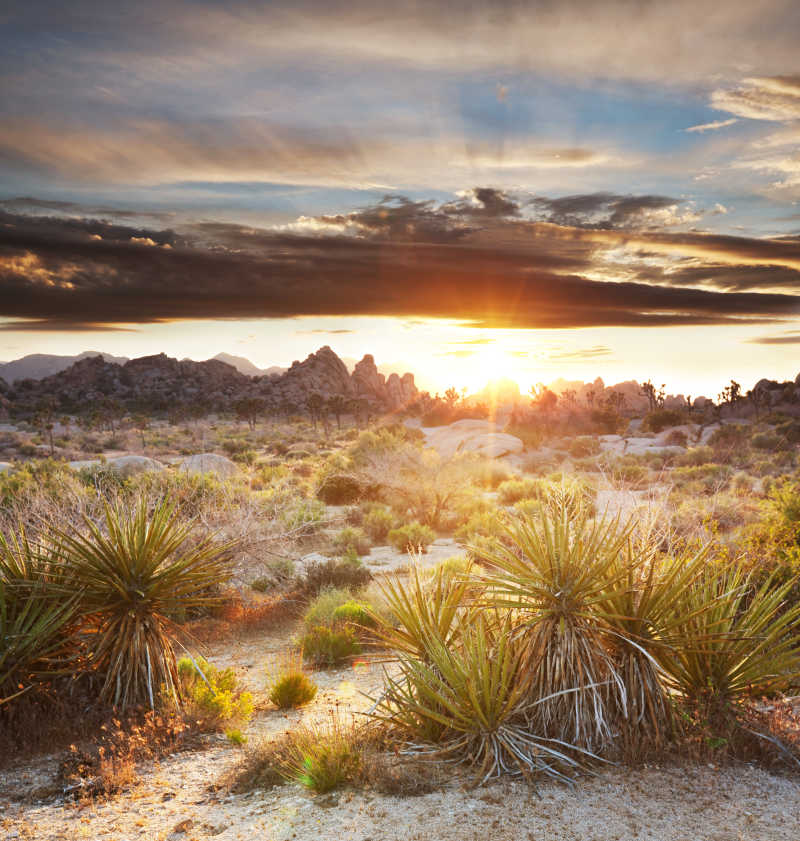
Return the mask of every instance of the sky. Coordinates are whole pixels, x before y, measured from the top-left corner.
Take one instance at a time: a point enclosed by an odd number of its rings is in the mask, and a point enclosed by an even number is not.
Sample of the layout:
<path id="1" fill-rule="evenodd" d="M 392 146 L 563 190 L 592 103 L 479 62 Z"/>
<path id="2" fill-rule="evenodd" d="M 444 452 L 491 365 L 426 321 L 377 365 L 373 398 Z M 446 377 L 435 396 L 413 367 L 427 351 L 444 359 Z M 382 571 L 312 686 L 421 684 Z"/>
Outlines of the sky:
<path id="1" fill-rule="evenodd" d="M 319 2 L 276 3 L 145 0 L 125 4 L 81 0 L 7 0 L 0 16 L 0 360 L 36 352 L 70 354 L 89 349 L 130 356 L 160 352 L 202 360 L 222 351 L 248 357 L 259 366 L 289 365 L 325 344 L 347 358 L 372 353 L 378 363 L 409 371 L 427 388 L 480 388 L 489 379 L 507 375 L 526 387 L 551 380 L 654 380 L 676 393 L 716 395 L 733 376 L 747 389 L 762 377 L 792 380 L 800 370 L 800 10 L 797 0 L 712 0 L 559 2 Z"/>

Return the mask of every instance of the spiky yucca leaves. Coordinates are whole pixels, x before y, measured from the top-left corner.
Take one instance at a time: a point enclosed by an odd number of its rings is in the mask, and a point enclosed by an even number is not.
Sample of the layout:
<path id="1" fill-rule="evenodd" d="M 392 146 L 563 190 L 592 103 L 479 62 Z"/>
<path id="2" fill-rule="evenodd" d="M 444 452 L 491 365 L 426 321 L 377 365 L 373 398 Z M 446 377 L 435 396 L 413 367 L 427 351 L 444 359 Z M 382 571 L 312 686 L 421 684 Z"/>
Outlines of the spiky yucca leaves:
<path id="1" fill-rule="evenodd" d="M 70 626 L 75 617 L 77 596 L 67 594 L 58 584 L 61 573 L 53 563 L 51 553 L 46 546 L 30 544 L 24 529 L 20 528 L 18 534 L 0 535 L 0 705 L 31 689 L 41 681 L 65 670 L 70 656 L 73 652 L 73 641 Z"/>
<path id="2" fill-rule="evenodd" d="M 569 773 L 582 766 L 581 752 L 558 740 L 539 737 L 531 731 L 524 714 L 528 701 L 531 676 L 526 667 L 524 648 L 513 634 L 510 615 L 485 611 L 460 622 L 457 645 L 452 646 L 433 636 L 428 637 L 425 660 L 403 654 L 399 659 L 399 676 L 387 676 L 386 691 L 378 707 L 378 716 L 399 728 L 411 742 L 410 751 L 466 763 L 476 769 L 479 783 L 506 773 L 531 775 L 542 773 L 559 780 L 570 781 Z"/>
<path id="3" fill-rule="evenodd" d="M 757 696 L 785 689 L 800 679 L 800 641 L 797 630 L 800 620 L 800 605 L 787 605 L 787 595 L 795 583 L 794 579 L 777 586 L 772 577 L 756 589 L 749 578 L 737 565 L 720 566 L 711 564 L 705 567 L 702 574 L 684 590 L 673 609 L 680 621 L 674 622 L 674 644 L 670 651 L 657 652 L 661 666 L 669 678 L 671 687 L 712 717 L 728 717 L 736 701 L 748 695 Z"/>
<path id="4" fill-rule="evenodd" d="M 411 565 L 407 581 L 398 575 L 376 582 L 392 620 L 387 621 L 385 612 L 368 611 L 375 624 L 374 635 L 378 641 L 394 652 L 425 660 L 431 641 L 451 645 L 455 642 L 462 626 L 458 620 L 460 614 L 466 610 L 467 597 L 471 584 L 467 577 L 453 575 L 443 566 L 438 566 L 430 576 L 421 575 L 418 564 Z"/>
<path id="5" fill-rule="evenodd" d="M 683 602 L 683 595 L 701 575 L 710 555 L 705 548 L 692 555 L 665 558 L 656 551 L 656 541 L 644 534 L 618 556 L 617 565 L 622 576 L 618 585 L 610 589 L 600 607 L 600 613 L 608 624 L 608 632 L 615 655 L 616 669 L 626 689 L 626 707 L 619 710 L 620 718 L 618 725 L 624 752 L 630 758 L 638 757 L 646 746 L 660 747 L 673 730 L 673 707 L 665 683 L 665 673 L 659 663 L 667 660 L 681 644 L 681 630 L 694 609 Z"/>
<path id="6" fill-rule="evenodd" d="M 86 517 L 84 533 L 60 532 L 64 561 L 70 565 L 75 586 L 82 590 L 81 604 L 93 633 L 90 637 L 94 661 L 104 677 L 101 698 L 122 708 L 143 703 L 153 706 L 162 688 L 178 702 L 176 661 L 173 646 L 175 627 L 172 617 L 185 615 L 187 610 L 209 605 L 216 599 L 209 591 L 229 575 L 230 544 L 216 544 L 211 536 L 197 541 L 192 540 L 193 523 L 179 520 L 174 506 L 163 500 L 150 513 L 143 497 L 132 509 L 106 506 L 103 529 Z"/>
<path id="7" fill-rule="evenodd" d="M 525 640 L 530 702 L 542 701 L 529 709 L 531 731 L 591 750 L 603 749 L 611 740 L 618 709 L 627 709 L 627 689 L 612 656 L 606 621 L 599 608 L 609 592 L 624 585 L 628 570 L 619 564 L 631 532 L 631 525 L 621 525 L 619 518 L 591 520 L 581 507 L 552 500 L 540 506 L 538 515 L 525 514 L 509 523 L 504 539 L 495 551 L 485 556 L 490 569 L 485 578 L 492 605 L 515 612 L 517 633 Z"/>

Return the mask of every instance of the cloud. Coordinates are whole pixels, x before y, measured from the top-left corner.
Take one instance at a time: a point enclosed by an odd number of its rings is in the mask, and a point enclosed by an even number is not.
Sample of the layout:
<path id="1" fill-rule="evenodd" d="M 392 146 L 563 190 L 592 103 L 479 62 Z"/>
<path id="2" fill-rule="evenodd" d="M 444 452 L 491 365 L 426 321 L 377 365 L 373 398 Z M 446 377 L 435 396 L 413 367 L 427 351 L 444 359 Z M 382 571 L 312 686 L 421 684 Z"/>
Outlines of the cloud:
<path id="1" fill-rule="evenodd" d="M 658 195 L 628 196 L 605 192 L 571 195 L 554 199 L 537 197 L 532 200 L 532 205 L 541 212 L 546 220 L 559 225 L 600 228 L 666 227 L 692 223 L 702 217 L 682 200 Z"/>
<path id="2" fill-rule="evenodd" d="M 774 323 L 800 313 L 798 287 L 789 282 L 789 272 L 800 272 L 800 240 L 791 238 L 764 240 L 686 232 L 675 234 L 623 228 L 595 228 L 561 225 L 526 217 L 524 199 L 494 190 L 475 190 L 449 202 L 414 201 L 399 195 L 341 216 L 352 231 L 344 235 L 335 224 L 311 234 L 214 222 L 198 223 L 179 232 L 129 229 L 88 220 L 2 215 L 0 227 L 0 316 L 16 320 L 33 319 L 61 330 L 68 324 L 124 324 L 174 320 L 265 317 L 386 315 L 410 319 L 448 318 L 481 327 L 548 328 Z M 600 207 L 605 219 L 622 221 L 659 203 L 651 197 L 616 197 L 575 202 L 569 213 Z M 769 266 L 781 291 L 764 291 L 753 281 L 714 280 L 721 266 L 739 270 L 757 266 Z M 678 284 L 671 273 L 709 268 L 710 276 L 697 275 Z M 142 247 L 129 240 L 141 236 L 173 248 Z M 102 230 L 101 241 L 89 237 Z"/>
<path id="3" fill-rule="evenodd" d="M 684 129 L 685 132 L 690 133 L 703 133 L 716 130 L 730 126 L 738 122 L 738 118 L 730 118 L 730 119 L 714 121 L 708 123 L 692 126 Z"/>
<path id="4" fill-rule="evenodd" d="M 800 344 L 800 332 L 793 332 L 775 336 L 764 336 L 758 337 L 748 340 L 748 343 L 766 345 Z"/>
<path id="5" fill-rule="evenodd" d="M 598 345 L 592 347 L 567 351 L 555 351 L 548 354 L 548 359 L 555 361 L 576 361 L 589 360 L 611 355 L 612 351 L 608 346 L 602 345 Z"/>
<path id="6" fill-rule="evenodd" d="M 296 335 L 337 335 L 352 334 L 356 332 L 351 329 L 332 329 L 328 330 L 322 329 L 313 329 L 311 330 L 303 330 L 295 331 Z"/>
<path id="7" fill-rule="evenodd" d="M 747 119 L 773 121 L 784 121 L 800 119 L 800 76 L 776 76 L 746 78 L 739 87 L 732 89 L 718 89 L 711 93 L 711 106 Z"/>

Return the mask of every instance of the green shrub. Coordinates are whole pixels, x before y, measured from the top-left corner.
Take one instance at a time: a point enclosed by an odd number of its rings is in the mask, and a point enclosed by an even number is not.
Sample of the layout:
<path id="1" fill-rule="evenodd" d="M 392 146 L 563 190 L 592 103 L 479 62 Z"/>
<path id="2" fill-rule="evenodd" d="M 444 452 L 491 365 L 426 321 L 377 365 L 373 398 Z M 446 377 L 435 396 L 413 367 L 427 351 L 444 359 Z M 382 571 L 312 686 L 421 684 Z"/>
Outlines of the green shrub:
<path id="1" fill-rule="evenodd" d="M 502 483 L 497 490 L 499 502 L 503 505 L 511 505 L 523 499 L 530 499 L 538 497 L 541 489 L 541 484 L 538 480 L 529 478 L 509 480 Z"/>
<path id="2" fill-rule="evenodd" d="M 350 589 L 341 587 L 337 588 L 331 588 L 323 589 L 310 603 L 303 616 L 303 621 L 307 631 L 317 626 L 332 627 L 334 613 L 340 606 L 352 600 L 353 595 Z"/>
<path id="3" fill-rule="evenodd" d="M 333 667 L 340 665 L 361 652 L 361 646 L 353 631 L 348 627 L 332 628 L 321 626 L 315 626 L 303 635 L 300 641 L 300 645 L 305 659 L 318 666 Z"/>
<path id="4" fill-rule="evenodd" d="M 248 740 L 246 736 L 238 729 L 229 729 L 225 734 L 227 739 L 234 745 L 240 747 L 246 744 Z"/>
<path id="5" fill-rule="evenodd" d="M 178 662 L 179 687 L 181 696 L 188 714 L 218 728 L 230 723 L 246 723 L 252 716 L 254 708 L 252 695 L 238 687 L 238 681 L 232 668 L 220 670 L 200 657 L 194 661 L 187 656 Z"/>
<path id="6" fill-rule="evenodd" d="M 332 625 L 339 626 L 355 627 L 355 629 L 368 629 L 374 627 L 375 621 L 371 612 L 371 607 L 364 603 L 351 599 L 335 608 L 332 615 Z"/>
<path id="7" fill-rule="evenodd" d="M 322 526 L 326 516 L 325 504 L 317 500 L 302 500 L 284 515 L 284 522 L 287 528 L 299 535 L 310 535 L 318 532 Z"/>
<path id="8" fill-rule="evenodd" d="M 317 498 L 330 505 L 349 505 L 357 502 L 362 498 L 370 496 L 370 492 L 357 477 L 345 473 L 331 473 L 322 476 L 317 485 L 316 494 Z"/>
<path id="9" fill-rule="evenodd" d="M 374 543 L 379 544 L 386 540 L 389 532 L 395 525 L 395 517 L 388 508 L 380 506 L 375 506 L 368 511 L 364 516 L 363 521 L 363 526 L 369 536 Z"/>
<path id="10" fill-rule="evenodd" d="M 682 425 L 685 421 L 685 417 L 684 413 L 678 410 L 658 409 L 649 413 L 644 417 L 641 427 L 643 431 L 648 431 L 658 433 L 668 427 Z"/>
<path id="11" fill-rule="evenodd" d="M 582 458 L 597 455 L 601 452 L 601 448 L 600 441 L 596 438 L 592 436 L 582 436 L 576 438 L 571 441 L 568 447 L 568 451 L 570 455 L 576 458 Z"/>
<path id="12" fill-rule="evenodd" d="M 263 593 L 268 592 L 292 580 L 295 574 L 295 562 L 290 558 L 274 558 L 264 563 L 266 574 L 255 579 L 250 584 L 251 588 L 257 592 Z"/>
<path id="13" fill-rule="evenodd" d="M 301 587 L 308 595 L 312 596 L 327 588 L 346 588 L 351 591 L 364 586 L 372 579 L 371 572 L 358 560 L 354 562 L 349 560 L 329 559 L 322 562 L 316 562 L 309 564 L 306 568 L 305 576 L 301 583 Z"/>
<path id="14" fill-rule="evenodd" d="M 690 448 L 684 453 L 678 454 L 675 458 L 673 463 L 677 466 L 682 467 L 689 467 L 698 466 L 714 462 L 714 452 L 712 448 L 708 446 L 699 446 Z"/>
<path id="15" fill-rule="evenodd" d="M 365 532 L 361 528 L 345 527 L 333 538 L 333 550 L 342 555 L 352 553 L 358 556 L 368 554 L 370 549 L 370 541 Z"/>
<path id="16" fill-rule="evenodd" d="M 435 534 L 430 527 L 416 521 L 392 530 L 388 533 L 388 539 L 391 545 L 400 552 L 412 552 L 416 551 L 426 553 L 429 546 L 435 539 Z"/>
<path id="17" fill-rule="evenodd" d="M 751 446 L 756 449 L 774 451 L 785 449 L 790 445 L 786 439 L 776 434 L 762 433 L 756 433 L 751 440 Z"/>

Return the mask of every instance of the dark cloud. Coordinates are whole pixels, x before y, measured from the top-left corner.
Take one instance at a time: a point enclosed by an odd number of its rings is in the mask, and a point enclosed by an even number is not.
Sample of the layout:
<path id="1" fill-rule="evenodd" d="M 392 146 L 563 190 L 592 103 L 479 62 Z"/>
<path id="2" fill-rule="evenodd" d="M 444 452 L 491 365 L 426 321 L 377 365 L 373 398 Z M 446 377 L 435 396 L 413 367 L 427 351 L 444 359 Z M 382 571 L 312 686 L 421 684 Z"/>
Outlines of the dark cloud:
<path id="1" fill-rule="evenodd" d="M 646 216 L 647 212 L 674 208 L 682 204 L 682 200 L 657 195 L 627 196 L 606 192 L 574 195 L 557 198 L 536 197 L 531 202 L 532 206 L 543 214 L 543 218 L 555 224 L 579 227 L 608 228 L 618 228 L 637 227 L 647 221 Z"/>
<path id="2" fill-rule="evenodd" d="M 636 260 L 628 276 L 602 282 L 591 279 L 608 248 L 629 245 L 634 249 L 714 255 L 717 262 L 757 258 L 764 263 L 790 263 L 800 257 L 800 242 L 696 235 L 659 235 L 561 226 L 519 218 L 513 200 L 498 193 L 481 197 L 476 193 L 442 207 L 397 196 L 351 214 L 364 223 L 357 234 L 342 234 L 335 223 L 308 220 L 310 233 L 206 222 L 182 233 L 134 228 L 91 220 L 25 217 L 6 213 L 0 216 L 0 316 L 16 320 L 33 319 L 61 330 L 67 325 L 138 323 L 195 318 L 203 319 L 311 316 L 389 315 L 407 318 L 449 318 L 491 327 L 550 328 L 748 323 L 770 323 L 799 314 L 800 297 L 786 294 L 692 288 L 649 276 L 646 283 L 636 278 Z M 463 203 L 489 216 L 464 233 L 466 212 L 458 209 Z"/>

